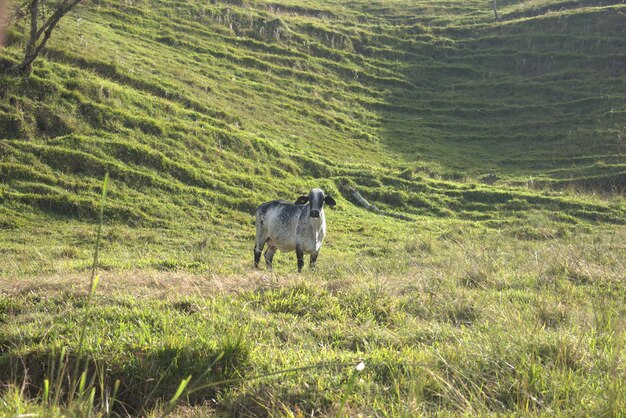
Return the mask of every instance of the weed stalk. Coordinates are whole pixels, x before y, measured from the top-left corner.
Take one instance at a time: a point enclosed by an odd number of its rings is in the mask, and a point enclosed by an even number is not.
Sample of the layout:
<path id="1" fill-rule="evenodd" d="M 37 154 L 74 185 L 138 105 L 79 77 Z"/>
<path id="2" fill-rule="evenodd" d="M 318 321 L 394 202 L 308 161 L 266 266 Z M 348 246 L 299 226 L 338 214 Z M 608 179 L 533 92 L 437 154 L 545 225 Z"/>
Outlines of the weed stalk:
<path id="1" fill-rule="evenodd" d="M 84 342 L 87 326 L 90 316 L 92 301 L 98 284 L 99 278 L 96 274 L 98 260 L 102 226 L 103 221 L 104 207 L 107 191 L 109 179 L 109 174 L 107 170 L 103 182 L 97 231 L 95 247 L 90 280 L 90 288 L 85 307 L 85 313 L 82 321 L 77 353 L 76 362 L 74 368 L 71 382 L 77 382 L 78 375 L 83 359 Z M 70 390 L 69 399 L 74 399 L 76 384 L 72 384 Z M 81 379 L 82 384 L 79 384 L 79 393 L 82 398 L 84 388 L 84 379 Z M 85 361 L 83 376 L 85 378 L 87 371 L 87 362 Z M 90 401 L 93 401 L 93 397 L 94 393 L 90 397 Z"/>
<path id="2" fill-rule="evenodd" d="M 346 402 L 352 391 L 358 375 L 364 368 L 365 364 L 361 361 L 355 368 L 346 385 L 346 388 L 337 412 L 336 417 L 338 418 L 342 417 L 343 410 L 345 406 Z"/>

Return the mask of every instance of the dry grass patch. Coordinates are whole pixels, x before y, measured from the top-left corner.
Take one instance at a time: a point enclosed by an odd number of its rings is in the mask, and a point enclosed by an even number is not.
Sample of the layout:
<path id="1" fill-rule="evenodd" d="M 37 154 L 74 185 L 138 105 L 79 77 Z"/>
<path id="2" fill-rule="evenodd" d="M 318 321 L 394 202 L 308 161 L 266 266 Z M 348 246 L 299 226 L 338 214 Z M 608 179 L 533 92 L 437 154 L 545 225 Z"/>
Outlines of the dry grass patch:
<path id="1" fill-rule="evenodd" d="M 264 286 L 272 286 L 273 280 L 272 276 L 258 272 L 253 272 L 245 276 L 219 276 L 211 274 L 197 274 L 185 272 L 166 272 L 155 270 L 131 270 L 122 271 L 103 272 L 99 274 L 98 294 L 110 294 L 123 293 L 139 297 L 165 297 L 169 298 L 179 296 L 208 296 L 226 293 L 239 293 L 255 289 Z M 74 291 L 88 290 L 87 278 L 85 274 L 73 273 L 27 277 L 17 277 L 10 280 L 0 281 L 0 290 L 6 294 L 37 293 L 52 295 Z"/>

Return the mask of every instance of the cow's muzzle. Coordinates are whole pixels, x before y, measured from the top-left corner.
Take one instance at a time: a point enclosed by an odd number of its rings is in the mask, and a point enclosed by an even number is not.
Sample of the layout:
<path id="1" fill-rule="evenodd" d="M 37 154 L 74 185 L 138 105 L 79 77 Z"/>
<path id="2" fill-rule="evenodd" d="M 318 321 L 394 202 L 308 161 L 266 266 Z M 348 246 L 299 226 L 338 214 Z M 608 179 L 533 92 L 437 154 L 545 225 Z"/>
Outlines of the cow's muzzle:
<path id="1" fill-rule="evenodd" d="M 313 218 L 319 218 L 320 216 L 320 211 L 318 210 L 311 210 L 310 215 Z"/>

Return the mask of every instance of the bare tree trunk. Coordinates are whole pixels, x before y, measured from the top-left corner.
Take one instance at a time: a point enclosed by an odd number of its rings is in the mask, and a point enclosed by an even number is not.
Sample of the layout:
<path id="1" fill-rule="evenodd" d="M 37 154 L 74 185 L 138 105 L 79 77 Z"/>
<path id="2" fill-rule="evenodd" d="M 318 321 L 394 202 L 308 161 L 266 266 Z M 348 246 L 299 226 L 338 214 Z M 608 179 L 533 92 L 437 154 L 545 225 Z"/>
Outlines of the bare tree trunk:
<path id="1" fill-rule="evenodd" d="M 366 209 L 382 215 L 388 216 L 408 221 L 414 221 L 414 219 L 404 215 L 380 210 L 377 206 L 370 204 L 357 190 L 350 186 L 345 186 L 344 190 L 350 193 L 353 198 L 356 202 L 358 204 Z"/>
<path id="2" fill-rule="evenodd" d="M 496 20 L 500 20 L 498 13 L 497 8 L 496 0 L 493 0 L 492 5 L 495 17 Z"/>
<path id="3" fill-rule="evenodd" d="M 7 7 L 7 1 L 5 0 L 0 0 L 0 49 L 1 49 L 4 43 L 5 38 L 4 37 L 5 31 L 8 24 Z"/>
<path id="4" fill-rule="evenodd" d="M 359 205 L 369 210 L 370 210 L 377 212 L 380 210 L 375 206 L 373 205 L 370 205 L 368 201 L 357 191 L 353 188 L 348 186 L 348 190 Z"/>
<path id="5" fill-rule="evenodd" d="M 23 61 L 12 68 L 12 71 L 25 74 L 30 74 L 32 67 L 32 61 L 35 59 L 30 59 L 34 52 L 36 43 L 38 23 L 39 0 L 32 0 L 29 6 L 30 20 L 30 35 L 24 50 L 24 57 Z"/>
<path id="6" fill-rule="evenodd" d="M 29 5 L 30 21 L 30 35 L 25 47 L 23 61 L 9 68 L 9 72 L 25 75 L 29 75 L 32 70 L 32 64 L 42 51 L 56 26 L 62 17 L 78 4 L 82 0 L 70 0 L 59 5 L 40 27 L 38 20 L 39 9 L 42 5 L 40 0 L 32 0 Z"/>

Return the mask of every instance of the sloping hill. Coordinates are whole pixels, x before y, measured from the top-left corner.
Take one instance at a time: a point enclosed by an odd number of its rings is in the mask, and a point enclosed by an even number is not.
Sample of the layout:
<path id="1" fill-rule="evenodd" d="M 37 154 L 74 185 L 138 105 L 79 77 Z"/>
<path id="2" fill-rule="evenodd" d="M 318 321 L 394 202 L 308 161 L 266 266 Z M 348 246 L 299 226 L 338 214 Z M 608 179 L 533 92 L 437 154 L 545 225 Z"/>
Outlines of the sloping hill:
<path id="1" fill-rule="evenodd" d="M 383 210 L 433 220 L 468 220 L 490 228 L 510 224 L 526 235 L 529 213 L 545 213 L 554 233 L 573 224 L 592 222 L 624 223 L 624 203 L 550 191 L 571 186 L 603 193 L 623 193 L 626 169 L 624 154 L 626 40 L 623 2 L 503 2 L 498 22 L 484 1 L 350 2 L 321 1 L 305 7 L 291 2 L 237 1 L 213 2 L 175 1 L 99 2 L 82 6 L 64 21 L 30 79 L 2 78 L 0 109 L 0 196 L 4 242 L 18 261 L 27 237 L 58 228 L 63 245 L 90 241 L 76 232 L 95 219 L 100 184 L 106 169 L 112 173 L 107 218 L 127 236 L 120 248 L 142 246 L 142 227 L 165 253 L 184 244 L 190 235 L 204 251 L 208 234 L 216 248 L 231 248 L 236 254 L 249 246 L 251 213 L 260 202 L 277 197 L 292 198 L 315 184 L 339 196 L 351 185 Z M 388 233 L 410 233 L 415 223 L 363 212 L 345 195 L 335 216 L 338 242 L 352 242 L 350 231 L 372 222 Z M 17 60 L 21 39 L 19 27 L 12 29 L 3 59 Z M 163 264 L 164 255 L 132 254 L 126 263 Z M 493 171 L 501 180 L 494 186 L 481 185 L 477 179 Z M 185 268 L 206 266 L 191 257 Z M 48 251 L 51 242 L 42 237 L 42 251 Z"/>
<path id="2" fill-rule="evenodd" d="M 0 75 L 0 416 L 164 416 L 174 395 L 181 395 L 174 416 L 621 416 L 626 408 L 626 324 L 626 208 L 625 193 L 626 6 L 622 0 L 498 0 L 498 21 L 486 0 L 345 1 L 243 0 L 92 0 L 64 20 L 28 79 Z M 252 270 L 253 212 L 258 203 L 275 198 L 294 199 L 316 185 L 334 195 L 338 208 L 327 211 L 328 234 L 316 269 L 296 274 L 294 256 L 276 256 L 274 274 Z M 18 59 L 25 27 L 14 27 L 0 56 L 0 67 Z M 98 223 L 104 174 L 111 173 L 102 226 Z M 351 190 L 356 190 L 382 211 L 369 211 L 356 204 Z M 102 229 L 98 263 L 94 261 L 95 230 Z M 84 292 L 92 270 L 92 294 Z"/>

